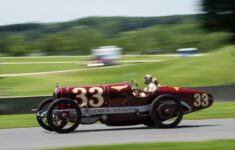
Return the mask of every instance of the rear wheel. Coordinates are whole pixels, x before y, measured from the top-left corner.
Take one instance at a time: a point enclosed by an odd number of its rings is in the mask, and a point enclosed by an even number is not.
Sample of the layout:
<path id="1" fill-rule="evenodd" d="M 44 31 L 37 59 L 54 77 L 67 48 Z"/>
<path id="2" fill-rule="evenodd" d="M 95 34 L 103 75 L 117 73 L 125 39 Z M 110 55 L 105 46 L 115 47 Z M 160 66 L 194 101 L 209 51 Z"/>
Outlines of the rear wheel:
<path id="1" fill-rule="evenodd" d="M 81 111 L 78 105 L 75 101 L 70 99 L 66 99 L 62 98 L 63 99 L 59 99 L 51 103 L 51 104 L 48 109 L 47 116 L 47 120 L 49 125 L 52 129 L 53 130 L 59 133 L 66 133 L 74 131 L 80 123 L 81 119 Z M 64 126 L 63 124 L 66 122 L 66 123 Z"/>
<path id="2" fill-rule="evenodd" d="M 150 116 L 152 120 L 157 126 L 157 127 L 164 128 L 172 128 L 177 126 L 181 121 L 183 117 L 183 112 L 182 107 L 179 100 L 178 101 L 175 97 L 168 95 L 167 95 L 160 98 L 155 99 L 151 105 L 150 114 Z"/>

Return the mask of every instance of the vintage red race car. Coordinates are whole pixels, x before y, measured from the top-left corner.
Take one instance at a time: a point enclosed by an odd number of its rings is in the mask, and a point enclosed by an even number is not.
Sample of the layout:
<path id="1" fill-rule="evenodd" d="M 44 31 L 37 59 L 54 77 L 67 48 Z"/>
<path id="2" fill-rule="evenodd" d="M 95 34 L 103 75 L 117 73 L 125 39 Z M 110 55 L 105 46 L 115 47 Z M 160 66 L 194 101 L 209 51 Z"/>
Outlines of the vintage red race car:
<path id="1" fill-rule="evenodd" d="M 175 127 L 181 122 L 183 115 L 206 108 L 212 105 L 213 101 L 212 95 L 206 92 L 199 91 L 190 89 L 166 86 L 162 86 L 158 87 L 155 93 L 146 97 L 141 98 L 133 95 L 133 92 L 140 89 L 132 83 L 131 85 L 127 82 L 117 84 L 112 84 L 92 86 L 62 87 L 57 86 L 53 95 L 53 97 L 46 99 L 39 104 L 36 115 L 38 123 L 45 129 L 51 131 L 55 131 L 59 133 L 66 133 L 74 131 L 78 126 L 80 124 L 92 124 L 98 121 L 109 126 L 115 126 L 132 125 L 143 124 L 150 127 L 169 128 Z"/>

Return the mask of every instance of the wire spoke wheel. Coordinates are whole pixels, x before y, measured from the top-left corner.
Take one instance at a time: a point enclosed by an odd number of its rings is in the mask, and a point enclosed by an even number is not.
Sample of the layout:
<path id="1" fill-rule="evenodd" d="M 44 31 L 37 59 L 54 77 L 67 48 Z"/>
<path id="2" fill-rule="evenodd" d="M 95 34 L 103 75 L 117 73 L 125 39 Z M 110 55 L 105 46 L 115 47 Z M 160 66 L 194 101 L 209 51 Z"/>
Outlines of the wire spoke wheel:
<path id="1" fill-rule="evenodd" d="M 47 117 L 48 123 L 53 130 L 59 133 L 66 133 L 74 131 L 80 123 L 81 119 L 81 113 L 80 108 L 79 108 L 77 103 L 73 100 L 67 99 L 58 99 L 49 106 L 48 111 Z"/>
<path id="2" fill-rule="evenodd" d="M 158 127 L 163 128 L 169 128 L 176 127 L 180 122 L 182 120 L 183 114 L 180 102 L 176 98 L 169 96 L 170 97 L 165 97 L 157 100 L 153 102 L 150 112 L 150 115 L 153 121 L 155 122 Z"/>
<path id="3" fill-rule="evenodd" d="M 40 126 L 45 129 L 49 131 L 52 131 L 52 128 L 48 125 L 46 113 L 47 113 L 48 106 L 51 104 L 54 99 L 52 98 L 48 98 L 46 99 L 40 103 L 37 109 L 36 116 L 36 118 Z"/>

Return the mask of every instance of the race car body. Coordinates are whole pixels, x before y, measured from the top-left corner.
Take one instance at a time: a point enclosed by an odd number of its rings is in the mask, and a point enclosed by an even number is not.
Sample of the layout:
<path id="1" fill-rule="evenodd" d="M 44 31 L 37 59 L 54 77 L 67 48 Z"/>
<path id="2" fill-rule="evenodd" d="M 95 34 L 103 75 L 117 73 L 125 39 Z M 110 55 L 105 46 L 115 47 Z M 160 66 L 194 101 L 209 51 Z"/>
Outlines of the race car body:
<path id="1" fill-rule="evenodd" d="M 137 88 L 127 82 L 123 83 L 92 86 L 57 87 L 52 97 L 42 102 L 37 109 L 37 119 L 40 125 L 47 130 L 54 131 L 61 133 L 66 133 L 75 130 L 80 123 L 85 124 L 91 124 L 99 121 L 104 124 L 114 126 L 144 124 L 148 126 L 167 128 L 176 127 L 182 119 L 183 115 L 189 113 L 206 108 L 211 106 L 213 102 L 213 98 L 211 94 L 204 92 L 190 89 L 166 86 L 158 87 L 156 91 L 153 94 L 146 97 L 136 97 L 133 93 Z"/>

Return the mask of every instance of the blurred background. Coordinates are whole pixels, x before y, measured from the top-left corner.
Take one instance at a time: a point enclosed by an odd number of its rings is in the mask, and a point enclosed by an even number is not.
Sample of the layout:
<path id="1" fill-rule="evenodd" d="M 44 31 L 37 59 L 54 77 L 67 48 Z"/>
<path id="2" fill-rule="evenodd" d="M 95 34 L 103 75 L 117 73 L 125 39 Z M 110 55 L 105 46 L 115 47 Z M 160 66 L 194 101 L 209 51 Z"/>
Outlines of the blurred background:
<path id="1" fill-rule="evenodd" d="M 161 85 L 166 85 L 186 87 L 204 88 L 216 94 L 216 101 L 234 101 L 235 83 L 235 1 L 231 0 L 148 0 L 141 1 L 133 0 L 101 0 L 97 1 L 91 0 L 42 0 L 38 1 L 26 0 L 17 1 L 11 0 L 0 0 L 0 114 L 30 113 L 30 110 L 22 110 L 27 105 L 33 109 L 44 97 L 52 95 L 57 82 L 62 86 L 74 86 L 96 84 L 107 84 L 137 80 L 143 88 L 143 78 L 145 74 L 151 74 L 158 79 Z M 209 114 L 209 118 L 235 117 L 235 102 L 224 103 L 218 102 Z M 38 126 L 35 122 L 31 121 L 33 115 L 28 116 L 22 116 L 21 121 L 11 126 L 7 122 L 2 128 L 13 126 Z M 203 113 L 193 117 L 197 118 L 208 118 L 208 113 Z M 211 112 L 219 110 L 221 115 Z M 30 120 L 25 124 L 22 118 Z M 16 103 L 15 99 L 20 99 L 20 104 Z M 25 104 L 25 96 L 29 101 Z M 10 121 L 7 116 L 6 122 Z"/>
<path id="2" fill-rule="evenodd" d="M 213 106 L 207 109 L 184 116 L 185 120 L 198 120 L 188 125 L 182 125 L 178 128 L 165 131 L 169 133 L 174 133 L 174 137 L 182 140 L 182 132 L 194 131 L 199 137 L 204 131 L 204 135 L 196 140 L 204 140 L 208 137 L 216 137 L 221 133 L 230 138 L 234 137 L 232 125 L 234 121 L 228 126 L 223 126 L 225 118 L 235 118 L 235 112 L 235 4 L 235 0 L 36 0 L 0 0 L 0 132 L 4 138 L 0 139 L 1 147 L 4 142 L 8 146 L 21 146 L 25 143 L 16 144 L 16 137 L 23 137 L 30 135 L 32 143 L 40 142 L 40 147 L 50 142 L 40 134 L 56 140 L 63 137 L 56 134 L 44 134 L 39 128 L 34 128 L 23 130 L 12 129 L 7 132 L 3 128 L 35 127 L 39 126 L 31 109 L 36 108 L 42 100 L 52 95 L 57 84 L 61 86 L 75 86 L 120 83 L 126 81 L 136 80 L 143 89 L 144 87 L 143 79 L 145 74 L 150 74 L 157 79 L 162 86 L 187 87 L 211 93 L 215 100 Z M 185 144 L 179 143 L 178 149 L 231 149 L 235 149 L 234 140 L 229 141 L 214 141 L 202 144 L 194 143 Z M 139 128 L 131 131 L 124 128 L 123 132 L 130 134 L 135 132 L 139 140 L 145 137 L 140 138 L 137 130 L 142 134 L 148 130 Z M 110 136 L 118 134 L 118 129 L 114 131 L 102 129 L 99 136 L 101 141 L 105 131 Z M 78 132 L 69 136 L 74 139 L 74 135 L 86 136 L 85 129 L 84 132 Z M 157 148 L 169 149 L 176 146 L 170 146 L 166 143 Z M 203 125 L 198 119 L 205 119 L 213 122 Z M 148 129 L 155 136 L 147 136 L 150 138 L 155 137 L 161 129 L 153 131 Z M 87 131 L 88 134 L 99 134 L 92 129 Z M 215 119 L 223 119 L 214 124 Z M 127 145 L 120 149 L 130 149 Z M 144 149 L 137 146 L 131 149 Z M 38 137 L 31 138 L 31 130 L 33 135 Z M 94 140 L 94 137 L 84 141 Z M 7 139 L 9 133 L 12 138 Z M 14 143 L 8 144 L 4 140 Z M 151 149 L 157 149 L 153 145 Z M 95 146 L 89 149 L 96 149 Z M 42 141 L 37 139 L 41 137 Z M 178 132 L 171 132 L 173 130 Z"/>
<path id="3" fill-rule="evenodd" d="M 99 2 L 88 2 L 69 0 L 71 1 L 60 1 L 52 0 L 49 4 L 45 2 L 32 2 L 25 0 L 18 2 L 1 0 L 1 4 L 0 41 L 1 56 L 16 56 L 61 55 L 89 55 L 91 49 L 98 48 L 99 46 L 116 45 L 123 48 L 123 54 L 138 54 L 161 53 L 175 53 L 178 48 L 196 47 L 201 52 L 209 52 L 234 42 L 234 2 L 230 0 L 224 1 L 196 0 L 174 1 L 156 1 L 150 0 L 139 2 L 132 0 L 111 1 L 103 0 Z M 70 17 L 75 18 L 67 21 Z M 69 8 L 74 11 L 68 11 Z"/>

